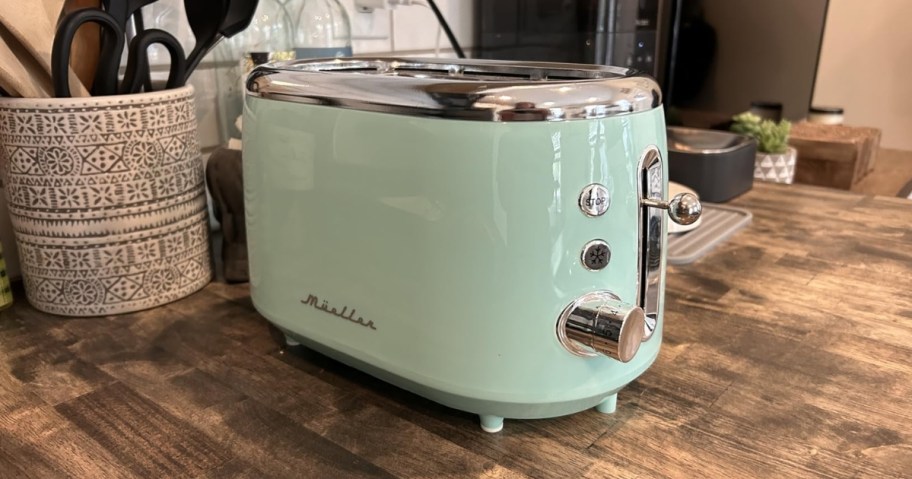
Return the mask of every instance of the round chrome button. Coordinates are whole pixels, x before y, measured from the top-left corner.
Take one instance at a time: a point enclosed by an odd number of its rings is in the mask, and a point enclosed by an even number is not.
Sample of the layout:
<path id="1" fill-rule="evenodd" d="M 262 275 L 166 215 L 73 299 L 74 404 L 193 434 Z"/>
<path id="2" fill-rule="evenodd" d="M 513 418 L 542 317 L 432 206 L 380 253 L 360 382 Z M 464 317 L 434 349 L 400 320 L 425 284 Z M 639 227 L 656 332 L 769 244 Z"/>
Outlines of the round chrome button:
<path id="1" fill-rule="evenodd" d="M 593 271 L 597 271 L 606 267 L 610 261 L 611 253 L 609 246 L 604 240 L 594 240 L 587 243 L 583 248 L 581 256 L 581 261 L 585 268 Z"/>
<path id="2" fill-rule="evenodd" d="M 606 212 L 610 204 L 610 199 L 608 189 L 604 186 L 597 183 L 586 186 L 581 192 L 578 203 L 582 212 L 588 216 L 595 217 L 602 215 Z"/>

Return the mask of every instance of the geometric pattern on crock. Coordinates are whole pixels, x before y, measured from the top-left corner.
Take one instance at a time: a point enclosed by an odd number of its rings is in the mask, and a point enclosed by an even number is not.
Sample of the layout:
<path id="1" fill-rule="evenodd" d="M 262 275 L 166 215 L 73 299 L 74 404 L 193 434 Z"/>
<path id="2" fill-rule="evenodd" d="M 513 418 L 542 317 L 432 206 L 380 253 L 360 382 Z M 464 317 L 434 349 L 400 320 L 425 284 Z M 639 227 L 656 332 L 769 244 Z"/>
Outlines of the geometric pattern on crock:
<path id="1" fill-rule="evenodd" d="M 796 156 L 794 150 L 789 150 L 788 152 L 779 154 L 758 154 L 755 161 L 754 178 L 757 179 L 770 182 L 791 184 L 794 178 L 794 174 L 796 166 Z"/>
<path id="2" fill-rule="evenodd" d="M 139 241 L 151 235 L 157 235 L 186 228 L 188 223 L 200 221 L 206 213 L 206 197 L 194 192 L 190 194 L 158 201 L 158 209 L 129 215 L 129 222 L 124 222 L 124 215 L 108 215 L 111 210 L 104 209 L 94 210 L 80 210 L 61 213 L 35 210 L 31 217 L 18 216 L 15 229 L 20 242 L 39 244 L 57 244 L 57 238 L 65 238 L 72 247 L 79 246 L 95 245 L 101 237 L 105 243 Z M 145 207 L 151 201 L 138 206 Z M 73 229 L 74 224 L 78 225 L 78 230 Z M 78 215 L 78 219 L 72 218 Z"/>
<path id="3" fill-rule="evenodd" d="M 199 289 L 211 280 L 208 211 L 191 87 L 112 100 L 102 97 L 81 100 L 47 100 L 0 102 L 0 170 L 19 247 L 27 297 L 36 308 L 52 313 L 73 316 L 107 315 L 140 310 L 175 301 Z"/>
<path id="4" fill-rule="evenodd" d="M 102 174 L 92 172 L 76 177 L 33 176 L 25 174 L 14 174 L 7 192 L 11 209 L 19 207 L 30 209 L 40 208 L 45 211 L 77 210 L 102 207 L 108 205 L 127 206 L 198 190 L 204 187 L 201 157 L 197 157 L 175 164 L 154 168 L 155 172 L 137 173 L 133 167 L 123 171 L 109 171 Z M 125 164 L 122 160 L 108 165 L 110 170 Z"/>

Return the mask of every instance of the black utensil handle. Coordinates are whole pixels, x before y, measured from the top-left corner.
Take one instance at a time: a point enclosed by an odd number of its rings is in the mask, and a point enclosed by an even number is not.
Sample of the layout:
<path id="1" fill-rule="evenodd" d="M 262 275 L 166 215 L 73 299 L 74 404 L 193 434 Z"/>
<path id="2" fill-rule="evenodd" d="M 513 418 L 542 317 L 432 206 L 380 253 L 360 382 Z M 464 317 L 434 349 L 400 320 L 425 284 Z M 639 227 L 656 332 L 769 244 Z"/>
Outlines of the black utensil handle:
<path id="1" fill-rule="evenodd" d="M 141 9 L 133 13 L 132 17 L 135 31 L 137 36 L 141 35 L 145 30 L 143 17 Z M 144 91 L 149 92 L 153 91 L 153 88 L 150 71 L 150 66 L 147 58 L 144 63 L 144 65 L 146 72 L 143 76 L 143 87 Z"/>
<path id="2" fill-rule="evenodd" d="M 106 31 L 101 40 L 101 51 L 92 91 L 92 95 L 114 95 L 118 93 L 117 82 L 121 59 L 125 43 L 125 32 L 129 16 L 127 12 L 128 0 L 102 0 L 104 11 L 117 25 L 116 30 Z"/>
<path id="3" fill-rule="evenodd" d="M 429 6 L 432 10 L 448 39 L 458 58 L 465 58 L 465 54 L 442 13 L 436 4 L 434 0 L 427 0 Z"/>
<path id="4" fill-rule="evenodd" d="M 113 95 L 117 93 L 117 82 L 121 56 L 125 42 L 124 32 L 117 33 L 111 30 L 105 30 L 102 35 L 101 50 L 92 90 L 92 94 L 96 96 Z"/>
<path id="5" fill-rule="evenodd" d="M 108 42 L 109 47 L 118 52 L 123 51 L 124 37 L 120 28 L 110 15 L 98 9 L 82 9 L 74 12 L 64 17 L 58 26 L 54 39 L 52 48 L 51 69 L 55 97 L 70 97 L 69 78 L 69 63 L 72 41 L 78 30 L 84 23 L 91 22 L 101 25 L 102 29 L 112 33 L 112 42 Z M 116 68 L 115 66 L 114 87 L 105 91 L 116 92 Z M 99 85 L 106 78 L 100 78 L 96 75 L 95 84 Z M 119 55 L 113 60 L 119 65 Z M 106 58 L 102 57 L 98 60 L 100 65 Z"/>
<path id="6" fill-rule="evenodd" d="M 199 64 L 204 57 L 214 48 L 223 37 L 219 34 L 208 44 L 196 44 L 187 58 L 186 65 L 186 72 L 183 81 L 186 83 L 189 79 L 189 77 Z"/>
<path id="7" fill-rule="evenodd" d="M 130 44 L 128 59 L 123 82 L 119 93 L 125 94 L 138 93 L 143 85 L 143 81 L 149 73 L 147 50 L 149 46 L 155 43 L 162 44 L 169 52 L 171 64 L 166 88 L 170 89 L 182 86 L 186 70 L 186 62 L 183 49 L 178 40 L 170 34 L 162 30 L 156 29 L 149 29 L 134 37 Z"/>

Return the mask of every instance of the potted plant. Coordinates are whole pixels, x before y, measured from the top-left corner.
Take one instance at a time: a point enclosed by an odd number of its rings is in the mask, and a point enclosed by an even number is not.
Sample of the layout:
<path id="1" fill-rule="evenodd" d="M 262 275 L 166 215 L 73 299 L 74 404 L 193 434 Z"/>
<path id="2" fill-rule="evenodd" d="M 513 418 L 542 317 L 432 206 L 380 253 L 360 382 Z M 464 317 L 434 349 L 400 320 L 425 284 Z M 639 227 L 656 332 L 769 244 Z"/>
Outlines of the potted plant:
<path id="1" fill-rule="evenodd" d="M 733 117 L 732 131 L 741 134 L 754 138 L 757 142 L 757 152 L 755 160 L 754 178 L 766 181 L 791 184 L 794 179 L 797 151 L 788 145 L 788 141 L 791 125 L 789 121 L 783 119 L 778 122 L 762 118 L 750 112 L 745 112 Z"/>

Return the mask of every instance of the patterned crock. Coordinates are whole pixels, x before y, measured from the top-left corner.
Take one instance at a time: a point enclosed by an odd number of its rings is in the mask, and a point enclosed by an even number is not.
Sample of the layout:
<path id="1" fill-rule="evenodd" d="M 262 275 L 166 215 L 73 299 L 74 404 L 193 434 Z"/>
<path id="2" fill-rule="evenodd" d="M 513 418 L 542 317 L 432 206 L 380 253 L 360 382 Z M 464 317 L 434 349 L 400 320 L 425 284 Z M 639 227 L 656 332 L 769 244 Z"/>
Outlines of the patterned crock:
<path id="1" fill-rule="evenodd" d="M 125 313 L 166 304 L 196 292 L 211 280 L 208 214 L 192 87 L 134 95 L 62 99 L 0 99 L 0 169 L 18 247 L 27 298 L 37 309 L 66 316 L 92 316 Z"/>

